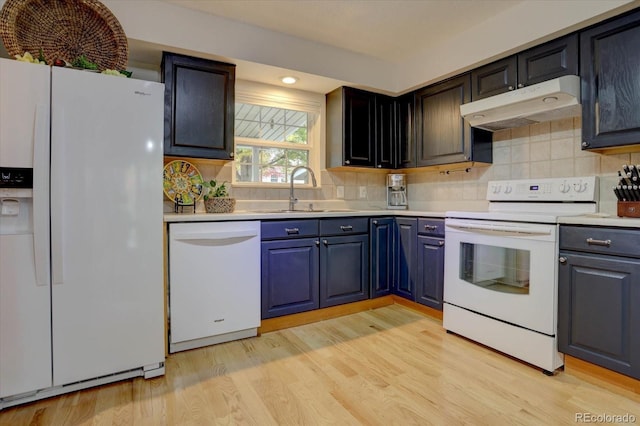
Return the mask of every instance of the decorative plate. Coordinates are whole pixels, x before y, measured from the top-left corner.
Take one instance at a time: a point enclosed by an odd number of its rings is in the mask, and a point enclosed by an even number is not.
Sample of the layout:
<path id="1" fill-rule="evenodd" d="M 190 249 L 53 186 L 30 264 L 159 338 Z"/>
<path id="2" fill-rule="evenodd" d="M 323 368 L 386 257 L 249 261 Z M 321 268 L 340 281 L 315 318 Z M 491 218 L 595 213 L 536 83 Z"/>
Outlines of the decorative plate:
<path id="1" fill-rule="evenodd" d="M 203 192 L 203 180 L 201 175 L 197 168 L 192 164 L 186 161 L 180 160 L 170 161 L 164 168 L 163 175 L 163 187 L 165 195 L 173 202 L 178 202 L 179 204 L 188 205 L 192 204 L 200 198 Z"/>

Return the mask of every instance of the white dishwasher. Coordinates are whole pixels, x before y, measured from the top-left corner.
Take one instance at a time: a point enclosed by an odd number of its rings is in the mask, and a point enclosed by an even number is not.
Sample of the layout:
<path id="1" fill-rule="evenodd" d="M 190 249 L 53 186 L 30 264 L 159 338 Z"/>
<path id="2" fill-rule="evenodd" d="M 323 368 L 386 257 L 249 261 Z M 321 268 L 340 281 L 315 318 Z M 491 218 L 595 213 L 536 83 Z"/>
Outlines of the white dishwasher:
<path id="1" fill-rule="evenodd" d="M 260 321 L 260 281 L 260 221 L 239 221 L 235 222 L 198 222 L 169 224 L 169 349 L 171 353 L 248 337 L 256 336 Z"/>

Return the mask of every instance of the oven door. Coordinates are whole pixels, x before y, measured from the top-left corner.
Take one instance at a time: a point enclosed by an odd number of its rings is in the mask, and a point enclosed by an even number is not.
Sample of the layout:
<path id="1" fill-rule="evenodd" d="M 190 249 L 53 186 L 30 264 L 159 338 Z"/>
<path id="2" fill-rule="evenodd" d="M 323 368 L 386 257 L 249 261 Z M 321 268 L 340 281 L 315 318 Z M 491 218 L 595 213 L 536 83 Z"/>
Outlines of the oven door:
<path id="1" fill-rule="evenodd" d="M 557 248 L 557 225 L 458 219 L 446 219 L 444 302 L 513 324 L 553 336 L 556 330 L 557 286 L 556 270 Z"/>

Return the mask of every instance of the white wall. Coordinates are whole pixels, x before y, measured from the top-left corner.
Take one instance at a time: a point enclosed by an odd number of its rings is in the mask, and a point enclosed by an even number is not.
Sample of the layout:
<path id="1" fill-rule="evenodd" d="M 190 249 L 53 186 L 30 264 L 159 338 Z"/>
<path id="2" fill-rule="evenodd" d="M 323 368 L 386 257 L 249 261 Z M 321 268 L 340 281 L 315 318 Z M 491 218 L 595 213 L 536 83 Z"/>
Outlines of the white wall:
<path id="1" fill-rule="evenodd" d="M 527 0 L 488 21 L 474 27 L 447 42 L 432 46 L 406 63 L 397 65 L 323 44 L 304 40 L 219 17 L 183 8 L 167 3 L 149 0 L 103 0 L 120 22 L 129 38 L 210 56 L 247 61 L 323 76 L 387 92 L 398 93 L 437 80 L 509 52 L 517 51 L 521 48 L 586 25 L 591 22 L 639 5 L 639 1 L 623 0 L 577 0 L 549 1 Z"/>

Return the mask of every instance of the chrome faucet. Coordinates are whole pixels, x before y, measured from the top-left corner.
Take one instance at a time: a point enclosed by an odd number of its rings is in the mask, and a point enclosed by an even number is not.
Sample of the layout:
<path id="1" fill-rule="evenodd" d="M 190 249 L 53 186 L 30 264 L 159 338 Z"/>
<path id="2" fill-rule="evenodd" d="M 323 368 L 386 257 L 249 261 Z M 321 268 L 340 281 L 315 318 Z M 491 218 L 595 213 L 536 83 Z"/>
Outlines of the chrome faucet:
<path id="1" fill-rule="evenodd" d="M 292 170 L 290 180 L 290 188 L 289 207 L 289 211 L 293 211 L 298 200 L 294 195 L 294 177 L 297 172 L 302 169 L 306 170 L 310 173 L 312 181 L 313 187 L 317 187 L 317 183 L 315 175 L 312 169 L 306 166 L 297 166 Z"/>

